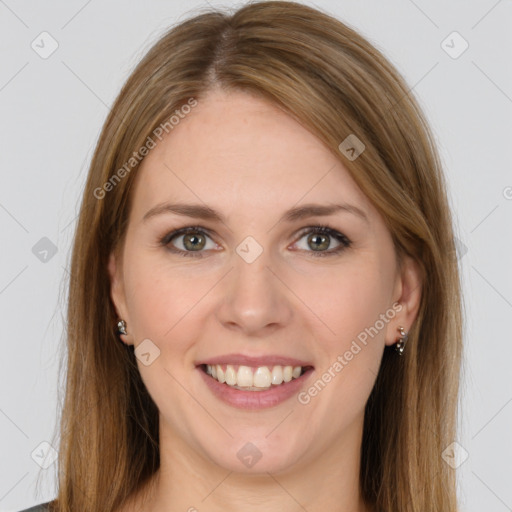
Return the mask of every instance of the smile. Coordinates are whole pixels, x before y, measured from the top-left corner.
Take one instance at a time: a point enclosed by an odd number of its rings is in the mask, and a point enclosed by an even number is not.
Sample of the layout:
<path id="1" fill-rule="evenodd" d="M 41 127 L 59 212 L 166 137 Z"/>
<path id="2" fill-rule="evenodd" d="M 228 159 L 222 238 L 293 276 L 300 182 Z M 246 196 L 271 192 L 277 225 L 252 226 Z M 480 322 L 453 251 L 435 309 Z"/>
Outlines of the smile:
<path id="1" fill-rule="evenodd" d="M 314 366 L 269 365 L 265 366 L 252 366 L 229 364 L 201 364 L 196 367 L 206 386 L 215 397 L 230 406 L 239 409 L 253 410 L 270 408 L 285 402 L 298 394 L 305 386 L 314 372 Z"/>
<path id="2" fill-rule="evenodd" d="M 213 365 L 203 365 L 203 370 L 214 379 L 235 389 L 247 391 L 264 391 L 291 381 L 300 377 L 306 371 L 308 367 L 275 365 L 271 367 L 267 366 L 254 367 L 242 365 L 221 364 Z"/>

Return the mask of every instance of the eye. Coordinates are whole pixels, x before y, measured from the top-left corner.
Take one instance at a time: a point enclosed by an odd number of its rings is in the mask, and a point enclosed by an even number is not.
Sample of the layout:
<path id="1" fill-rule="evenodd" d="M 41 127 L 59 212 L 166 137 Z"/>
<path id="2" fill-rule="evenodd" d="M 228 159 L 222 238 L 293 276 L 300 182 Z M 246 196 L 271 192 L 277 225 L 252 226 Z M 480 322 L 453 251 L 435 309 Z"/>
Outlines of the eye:
<path id="1" fill-rule="evenodd" d="M 215 249 L 215 245 L 212 240 L 213 247 L 207 247 L 207 242 L 210 237 L 203 228 L 196 226 L 189 226 L 171 232 L 167 234 L 160 240 L 160 244 L 166 247 L 170 252 L 187 257 L 203 257 L 203 249 Z M 331 256 L 339 253 L 350 246 L 352 242 L 344 235 L 338 231 L 328 226 L 323 225 L 304 228 L 299 235 L 299 240 L 308 235 L 306 242 L 314 250 L 301 249 L 315 257 Z M 331 246 L 332 238 L 339 244 L 334 249 L 324 250 Z M 176 243 L 183 248 L 176 247 L 175 242 L 181 238 L 182 240 Z"/>
<path id="2" fill-rule="evenodd" d="M 190 226 L 172 232 L 166 235 L 160 242 L 163 245 L 167 247 L 170 252 L 178 254 L 182 256 L 203 257 L 200 251 L 205 248 L 207 238 L 210 238 L 200 227 Z M 179 243 L 184 249 L 177 248 L 173 244 L 173 240 L 178 240 L 181 238 L 183 239 Z"/>
<path id="3" fill-rule="evenodd" d="M 309 247 L 313 247 L 313 251 L 305 251 L 312 252 L 311 256 L 318 257 L 331 256 L 339 253 L 350 246 L 352 242 L 344 235 L 338 231 L 326 225 L 320 226 L 312 226 L 305 228 L 301 233 L 300 239 L 301 239 L 308 235 L 306 242 Z M 332 239 L 334 239 L 338 242 L 338 246 L 330 250 L 326 250 L 331 244 Z"/>

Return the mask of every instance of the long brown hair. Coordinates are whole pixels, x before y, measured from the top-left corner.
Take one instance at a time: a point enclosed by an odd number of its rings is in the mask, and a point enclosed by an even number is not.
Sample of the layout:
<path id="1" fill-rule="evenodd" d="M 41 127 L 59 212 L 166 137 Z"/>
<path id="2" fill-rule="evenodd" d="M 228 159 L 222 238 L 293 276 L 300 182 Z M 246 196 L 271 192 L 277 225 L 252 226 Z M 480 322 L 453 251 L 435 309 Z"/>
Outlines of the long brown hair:
<path id="1" fill-rule="evenodd" d="M 140 378 L 132 347 L 121 344 L 115 332 L 117 317 L 111 298 L 107 264 L 110 253 L 122 246 L 130 207 L 132 185 L 140 162 L 126 165 L 156 129 L 193 98 L 199 101 L 211 87 L 249 91 L 275 103 L 318 137 L 337 156 L 386 221 L 399 256 L 406 254 L 417 260 L 425 277 L 419 311 L 402 358 L 387 346 L 376 382 L 366 405 L 361 456 L 360 485 L 365 501 L 380 512 L 457 511 L 455 471 L 442 459 L 442 451 L 456 439 L 458 398 L 462 344 L 462 317 L 459 275 L 451 216 L 440 160 L 426 120 L 403 78 L 376 48 L 344 23 L 316 9 L 293 2 L 270 1 L 250 3 L 231 14 L 215 11 L 202 12 L 172 28 L 150 49 L 125 83 L 104 125 L 91 164 L 83 196 L 73 247 L 68 298 L 66 387 L 60 427 L 59 490 L 51 509 L 62 512 L 115 511 L 157 471 L 159 464 L 158 411 Z M 366 145 L 357 159 L 347 159 L 338 146 L 351 134 Z"/>

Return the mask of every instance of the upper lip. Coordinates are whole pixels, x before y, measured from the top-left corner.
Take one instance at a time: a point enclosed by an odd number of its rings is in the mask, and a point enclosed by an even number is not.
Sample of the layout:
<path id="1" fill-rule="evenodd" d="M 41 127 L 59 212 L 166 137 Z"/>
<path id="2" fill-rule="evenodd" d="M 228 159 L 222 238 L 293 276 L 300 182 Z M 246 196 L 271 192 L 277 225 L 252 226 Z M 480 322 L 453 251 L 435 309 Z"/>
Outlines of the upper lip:
<path id="1" fill-rule="evenodd" d="M 299 366 L 304 367 L 313 366 L 308 362 L 302 361 L 298 359 L 280 355 L 249 356 L 242 354 L 226 354 L 202 360 L 196 363 L 197 366 L 205 364 L 206 365 L 219 365 L 224 364 L 241 365 L 255 367 L 280 365 L 281 366 Z"/>

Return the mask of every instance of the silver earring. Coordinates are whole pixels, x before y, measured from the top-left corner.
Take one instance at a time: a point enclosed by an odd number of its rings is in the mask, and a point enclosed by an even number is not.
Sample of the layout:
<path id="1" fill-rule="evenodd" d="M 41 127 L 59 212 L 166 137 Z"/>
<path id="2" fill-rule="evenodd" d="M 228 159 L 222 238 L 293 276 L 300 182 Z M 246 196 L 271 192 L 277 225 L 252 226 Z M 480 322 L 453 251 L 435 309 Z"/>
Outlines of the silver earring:
<path id="1" fill-rule="evenodd" d="M 126 322 L 123 320 L 119 320 L 117 325 L 118 329 L 117 333 L 127 335 L 126 328 Z"/>
<path id="2" fill-rule="evenodd" d="M 404 328 L 401 326 L 397 328 L 400 332 L 400 337 L 397 343 L 394 345 L 396 350 L 400 356 L 402 355 L 406 344 L 408 339 L 408 333 L 405 332 Z"/>

